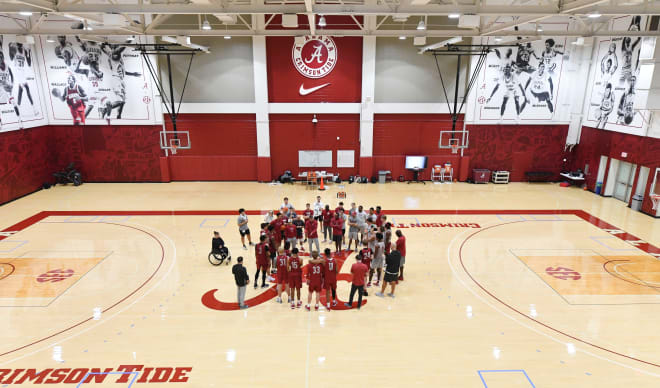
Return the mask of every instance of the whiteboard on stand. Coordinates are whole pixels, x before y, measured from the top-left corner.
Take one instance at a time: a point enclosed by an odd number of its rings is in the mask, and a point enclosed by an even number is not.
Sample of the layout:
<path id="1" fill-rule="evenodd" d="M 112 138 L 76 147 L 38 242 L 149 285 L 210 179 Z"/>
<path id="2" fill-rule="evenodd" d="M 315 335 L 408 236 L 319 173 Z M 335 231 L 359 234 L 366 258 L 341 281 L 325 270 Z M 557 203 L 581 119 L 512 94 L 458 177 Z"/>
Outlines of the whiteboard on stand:
<path id="1" fill-rule="evenodd" d="M 310 167 L 323 167 L 332 168 L 332 151 L 321 151 L 303 150 L 299 150 L 299 167 L 309 168 Z"/>

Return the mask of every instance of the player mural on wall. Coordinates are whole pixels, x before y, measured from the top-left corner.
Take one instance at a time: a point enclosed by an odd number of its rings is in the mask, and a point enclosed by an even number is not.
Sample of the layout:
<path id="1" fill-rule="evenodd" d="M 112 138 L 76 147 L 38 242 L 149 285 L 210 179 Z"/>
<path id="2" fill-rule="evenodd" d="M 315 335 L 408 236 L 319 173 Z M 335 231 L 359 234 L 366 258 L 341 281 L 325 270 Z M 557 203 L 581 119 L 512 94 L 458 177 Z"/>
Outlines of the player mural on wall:
<path id="1" fill-rule="evenodd" d="M 127 124 L 132 120 L 154 120 L 149 107 L 152 101 L 150 82 L 144 75 L 142 59 L 139 53 L 130 46 L 105 42 L 89 41 L 82 37 L 72 37 L 58 36 L 57 42 L 42 41 L 46 72 L 45 77 L 50 91 L 58 90 L 63 97 L 73 76 L 78 93 L 83 92 L 86 98 L 77 102 L 72 110 L 69 100 L 53 94 L 52 107 L 52 121 L 65 123 L 66 121 L 73 120 L 74 125 L 107 124 L 117 124 L 117 120 L 127 120 L 122 122 Z M 78 111 L 83 104 L 85 108 L 84 119 L 79 118 Z M 68 108 L 66 112 L 62 109 L 65 105 Z"/>
<path id="2" fill-rule="evenodd" d="M 476 96 L 475 120 L 485 123 L 495 121 L 502 123 L 509 121 L 522 122 L 529 119 L 538 124 L 540 120 L 553 121 L 555 115 L 564 60 L 568 58 L 564 48 L 566 39 L 550 38 L 528 42 L 523 41 L 524 31 L 516 42 L 492 49 L 487 56 L 481 85 Z M 489 37 L 485 43 L 497 46 L 500 40 L 492 41 Z M 513 96 L 515 109 L 506 108 Z"/>
<path id="3" fill-rule="evenodd" d="M 639 58 L 641 42 L 641 38 L 627 36 L 600 40 L 597 44 L 597 51 L 594 60 L 599 64 L 593 74 L 594 81 L 591 88 L 591 100 L 588 109 L 586 123 L 601 129 L 614 129 L 618 126 L 622 129 L 626 127 L 642 128 L 644 124 L 644 118 L 641 113 L 634 110 L 635 100 L 638 96 L 635 91 L 636 83 L 639 71 Z M 638 15 L 618 18 L 611 21 L 611 26 L 620 29 L 626 28 L 630 31 L 641 31 L 645 19 Z M 609 114 L 617 107 L 616 120 Z"/>
<path id="4" fill-rule="evenodd" d="M 19 126 L 21 127 L 19 110 L 15 100 L 12 96 L 12 92 L 14 83 L 14 77 L 10 67 L 5 61 L 4 54 L 1 48 L 2 47 L 1 42 L 2 40 L 0 35 L 0 110 L 4 104 L 8 104 L 12 105 L 17 117 L 19 118 Z M 2 130 L 2 115 L 0 115 L 0 130 Z"/>
<path id="5" fill-rule="evenodd" d="M 55 87 L 51 91 L 53 95 L 61 100 L 66 102 L 70 110 L 74 125 L 85 125 L 86 109 L 85 102 L 89 99 L 81 86 L 77 84 L 76 77 L 72 74 L 68 78 L 68 85 L 61 91 Z"/>
<path id="6" fill-rule="evenodd" d="M 28 68 L 32 68 L 32 56 L 31 49 L 24 47 L 23 43 L 14 42 L 10 42 L 8 47 L 10 59 L 12 61 L 15 80 L 15 82 L 18 87 L 17 105 L 20 107 L 22 103 L 23 92 L 26 94 L 32 108 L 33 117 L 39 114 L 34 102 L 28 81 Z"/>

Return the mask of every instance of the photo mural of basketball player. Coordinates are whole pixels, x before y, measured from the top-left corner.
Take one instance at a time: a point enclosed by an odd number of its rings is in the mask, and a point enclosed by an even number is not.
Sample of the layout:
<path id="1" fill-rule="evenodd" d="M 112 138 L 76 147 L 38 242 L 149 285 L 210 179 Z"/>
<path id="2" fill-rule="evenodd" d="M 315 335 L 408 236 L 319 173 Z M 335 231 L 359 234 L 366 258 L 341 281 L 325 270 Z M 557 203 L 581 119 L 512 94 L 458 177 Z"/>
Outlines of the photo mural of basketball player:
<path id="1" fill-rule="evenodd" d="M 42 40 L 46 82 L 53 97 L 50 104 L 52 121 L 77 125 L 88 124 L 123 124 L 148 123 L 154 120 L 150 82 L 145 75 L 144 66 L 141 55 L 130 46 L 105 42 L 101 43 L 78 37 L 58 36 L 56 42 L 49 42 Z M 82 105 L 84 108 L 84 118 L 79 113 Z"/>
<path id="2" fill-rule="evenodd" d="M 28 123 L 43 119 L 43 115 L 40 111 L 40 94 L 35 75 L 35 64 L 33 47 L 16 41 L 15 36 L 9 35 L 0 35 L 0 131 L 23 128 Z"/>
<path id="3" fill-rule="evenodd" d="M 639 70 L 639 58 L 641 37 L 623 37 L 602 39 L 597 42 L 597 55 L 595 59 L 599 65 L 594 71 L 593 83 L 591 87 L 590 100 L 586 122 L 600 129 L 611 129 L 631 127 L 640 128 L 644 125 L 644 118 L 641 113 L 633 111 L 636 97 L 635 86 Z M 628 16 L 613 19 L 610 23 L 612 29 L 622 29 L 626 28 L 630 31 L 640 31 L 646 19 L 639 16 Z M 616 107 L 616 116 L 611 114 Z"/>
<path id="4" fill-rule="evenodd" d="M 561 79 L 563 64 L 567 57 L 564 50 L 566 39 L 551 38 L 530 42 L 525 42 L 518 38 L 518 43 L 511 47 L 502 47 L 494 49 L 488 54 L 483 74 L 479 78 L 481 82 L 477 94 L 476 120 L 484 122 L 523 122 L 527 120 L 537 123 L 541 120 L 553 121 L 558 96 L 559 84 Z M 496 45 L 499 43 L 489 40 L 485 43 Z"/>

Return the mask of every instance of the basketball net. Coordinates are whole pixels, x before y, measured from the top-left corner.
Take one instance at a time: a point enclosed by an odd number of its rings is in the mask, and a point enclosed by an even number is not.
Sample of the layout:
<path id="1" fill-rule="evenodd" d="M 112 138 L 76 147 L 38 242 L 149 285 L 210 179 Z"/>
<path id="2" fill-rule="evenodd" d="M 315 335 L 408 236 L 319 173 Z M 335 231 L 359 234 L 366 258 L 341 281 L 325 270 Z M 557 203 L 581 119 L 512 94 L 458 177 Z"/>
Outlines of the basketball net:
<path id="1" fill-rule="evenodd" d="M 660 195 L 655 194 L 651 194 L 650 196 L 652 201 L 653 201 L 653 205 L 652 209 L 656 211 L 660 202 Z"/>
<path id="2" fill-rule="evenodd" d="M 174 155 L 178 153 L 177 152 L 178 145 L 173 144 L 171 148 L 171 152 L 173 156 Z"/>
<path id="3" fill-rule="evenodd" d="M 452 154 L 457 154 L 458 152 L 458 148 L 459 148 L 457 144 L 452 144 L 451 146 L 451 150 Z"/>

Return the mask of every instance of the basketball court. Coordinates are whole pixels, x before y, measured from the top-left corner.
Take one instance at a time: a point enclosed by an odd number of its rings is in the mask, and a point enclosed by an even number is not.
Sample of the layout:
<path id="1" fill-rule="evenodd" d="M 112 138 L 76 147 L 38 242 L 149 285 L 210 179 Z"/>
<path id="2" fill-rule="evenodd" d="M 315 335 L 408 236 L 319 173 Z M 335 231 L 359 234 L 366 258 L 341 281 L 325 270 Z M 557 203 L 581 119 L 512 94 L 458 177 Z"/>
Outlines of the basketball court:
<path id="1" fill-rule="evenodd" d="M 314 200 L 316 193 L 298 187 L 243 183 L 174 183 L 167 185 L 141 185 L 139 192 L 130 185 L 84 185 L 78 188 L 56 187 L 3 206 L 3 238 L 0 243 L 2 313 L 5 321 L 0 372 L 5 384 L 75 383 L 79 385 L 116 386 L 142 383 L 202 386 L 320 386 L 354 385 L 356 381 L 389 387 L 407 384 L 472 387 L 615 386 L 624 383 L 641 387 L 655 386 L 660 372 L 655 326 L 660 300 L 660 274 L 657 224 L 649 217 L 632 215 L 614 199 L 600 199 L 585 191 L 512 184 L 505 188 L 460 184 L 425 187 L 394 183 L 385 191 L 381 185 L 333 187 L 320 195 L 334 205 L 337 190 L 347 190 L 346 202 L 381 204 L 392 223 L 407 236 L 408 246 L 405 281 L 399 283 L 396 298 L 378 298 L 371 292 L 361 310 L 304 311 L 276 303 L 273 289 L 247 289 L 248 310 L 238 310 L 230 265 L 211 266 L 206 258 L 212 230 L 220 231 L 234 258 L 243 254 L 250 277 L 254 271 L 254 252 L 241 249 L 234 208 L 247 201 L 263 208 L 248 209 L 251 224 L 259 221 L 270 203 L 286 195 L 296 204 Z M 191 194 L 199 190 L 216 195 L 168 205 L 162 199 L 175 192 Z M 338 296 L 342 302 L 348 300 L 349 277 L 339 276 Z M 345 275 L 356 254 L 347 251 L 337 256 Z M 591 211 L 558 208 L 557 196 Z M 224 193 L 231 185 L 251 193 L 240 199 Z M 446 208 L 430 207 L 439 198 L 460 195 L 461 199 L 445 201 Z M 82 210 L 46 210 L 73 205 Z M 534 203 L 516 199 L 534 195 Z M 119 195 L 103 194 L 110 188 Z"/>

